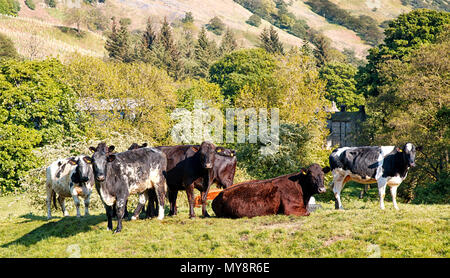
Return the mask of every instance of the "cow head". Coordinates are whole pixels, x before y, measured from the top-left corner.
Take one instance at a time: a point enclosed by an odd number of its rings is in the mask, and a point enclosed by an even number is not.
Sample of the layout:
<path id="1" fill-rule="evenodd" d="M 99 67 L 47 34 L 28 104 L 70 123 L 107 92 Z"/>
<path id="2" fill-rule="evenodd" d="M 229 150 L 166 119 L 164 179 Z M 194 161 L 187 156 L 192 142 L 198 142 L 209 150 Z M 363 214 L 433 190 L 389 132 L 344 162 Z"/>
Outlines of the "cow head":
<path id="1" fill-rule="evenodd" d="M 206 141 L 204 141 L 197 150 L 200 156 L 200 159 L 202 168 L 207 169 L 212 169 L 214 165 L 214 160 L 216 151 L 216 147 L 213 143 Z"/>
<path id="2" fill-rule="evenodd" d="M 422 147 L 417 147 L 417 148 L 411 143 L 407 143 L 400 149 L 401 148 L 397 148 L 397 152 L 400 153 L 404 161 L 408 167 L 415 167 L 415 161 L 416 151 L 419 150 L 420 152 L 421 148 Z"/>
<path id="3" fill-rule="evenodd" d="M 115 158 L 115 155 L 111 152 L 113 152 L 115 147 L 111 145 L 111 146 L 107 147 L 106 143 L 102 142 L 95 148 L 96 147 L 92 147 L 88 148 L 93 152 L 92 158 L 92 162 L 94 173 L 95 179 L 98 181 L 104 181 L 106 177 L 106 166 L 108 162 L 112 162 Z"/>
<path id="4" fill-rule="evenodd" d="M 302 186 L 303 190 L 309 192 L 310 194 L 323 193 L 327 191 L 324 185 L 324 174 L 328 173 L 331 170 L 328 166 L 324 168 L 315 163 L 306 169 L 302 168 L 300 172 L 300 183 Z"/>
<path id="5" fill-rule="evenodd" d="M 141 144 L 143 145 L 136 144 L 138 143 L 134 143 L 127 149 L 129 150 L 133 150 L 141 148 L 143 148 L 147 147 L 148 144 L 146 143 Z"/>
<path id="6" fill-rule="evenodd" d="M 73 157 L 69 158 L 69 164 L 76 166 L 75 170 L 71 177 L 72 182 L 75 183 L 81 183 L 86 182 L 90 179 L 91 169 L 91 165 L 92 161 L 90 157 L 86 156 L 79 156 L 77 157 Z"/>

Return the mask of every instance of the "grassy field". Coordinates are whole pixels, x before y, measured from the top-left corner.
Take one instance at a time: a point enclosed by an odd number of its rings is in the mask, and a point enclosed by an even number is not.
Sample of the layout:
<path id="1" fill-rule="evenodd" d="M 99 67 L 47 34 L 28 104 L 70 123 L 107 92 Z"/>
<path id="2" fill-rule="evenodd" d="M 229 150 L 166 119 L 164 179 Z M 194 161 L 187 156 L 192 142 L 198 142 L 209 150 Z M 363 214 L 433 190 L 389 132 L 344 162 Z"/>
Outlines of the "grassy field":
<path id="1" fill-rule="evenodd" d="M 52 213 L 55 217 L 47 222 L 45 211 L 37 211 L 29 207 L 25 195 L 0 197 L 0 257 L 192 257 L 230 257 L 235 258 L 270 257 L 450 257 L 450 236 L 449 231 L 450 205 L 422 205 L 400 204 L 400 211 L 394 211 L 392 203 L 387 202 L 385 211 L 379 210 L 376 195 L 376 189 L 372 189 L 369 195 L 362 200 L 356 199 L 358 188 L 349 188 L 343 190 L 345 211 L 335 211 L 333 201 L 319 202 L 323 207 L 307 217 L 295 217 L 282 215 L 240 219 L 201 218 L 189 219 L 184 192 L 179 195 L 179 214 L 174 217 L 166 217 L 163 221 L 149 220 L 125 221 L 123 231 L 118 235 L 106 230 L 106 217 L 103 210 L 91 210 L 91 216 L 78 218 L 74 217 L 75 211 L 70 211 L 71 216 L 62 219 L 60 211 Z M 201 214 L 200 209 L 196 209 L 197 216 Z"/>

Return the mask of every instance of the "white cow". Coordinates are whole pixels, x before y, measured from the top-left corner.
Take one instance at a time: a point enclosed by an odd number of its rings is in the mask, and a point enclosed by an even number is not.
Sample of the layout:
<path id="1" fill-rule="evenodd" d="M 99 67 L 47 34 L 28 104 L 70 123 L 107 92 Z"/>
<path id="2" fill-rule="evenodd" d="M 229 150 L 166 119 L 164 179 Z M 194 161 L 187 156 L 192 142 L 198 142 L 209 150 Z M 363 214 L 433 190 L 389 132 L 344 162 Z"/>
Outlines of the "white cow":
<path id="1" fill-rule="evenodd" d="M 71 196 L 74 200 L 77 212 L 77 217 L 80 217 L 80 196 L 84 198 L 85 211 L 85 215 L 89 215 L 89 209 L 88 211 L 90 196 L 95 185 L 93 172 L 91 164 L 91 159 L 89 156 L 81 155 L 80 156 L 64 159 L 60 159 L 52 163 L 46 170 L 46 182 L 48 219 L 51 219 L 51 203 L 52 197 L 56 208 L 56 193 L 58 196 L 58 201 L 65 217 L 69 215 L 65 208 L 64 199 Z"/>

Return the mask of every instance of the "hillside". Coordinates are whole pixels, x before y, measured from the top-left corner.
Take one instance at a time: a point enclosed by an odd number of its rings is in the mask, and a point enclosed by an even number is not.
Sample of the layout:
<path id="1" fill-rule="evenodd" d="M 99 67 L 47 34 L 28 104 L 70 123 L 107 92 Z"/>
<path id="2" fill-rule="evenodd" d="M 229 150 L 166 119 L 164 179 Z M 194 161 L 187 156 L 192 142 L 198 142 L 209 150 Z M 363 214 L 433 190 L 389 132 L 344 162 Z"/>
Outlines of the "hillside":
<path id="1" fill-rule="evenodd" d="M 232 0 L 218 0 L 212 1 L 194 0 L 108 0 L 104 3 L 95 3 L 95 8 L 103 13 L 106 23 L 113 16 L 131 18 L 131 30 L 143 30 L 149 16 L 157 26 L 166 17 L 170 23 L 179 22 L 187 12 L 191 12 L 194 18 L 194 32 L 196 32 L 216 15 L 230 28 L 234 30 L 238 43 L 242 47 L 258 46 L 259 41 L 258 37 L 262 30 L 272 24 L 264 20 L 259 27 L 254 27 L 245 22 L 253 13 Z M 88 32 L 82 37 L 61 31 L 65 23 L 65 16 L 67 9 L 66 1 L 57 1 L 57 8 L 50 8 L 41 0 L 33 0 L 36 4 L 35 10 L 30 9 L 20 0 L 21 9 L 17 18 L 1 17 L 0 32 L 8 34 L 18 47 L 19 53 L 27 57 L 33 58 L 59 55 L 63 57 L 67 54 L 76 51 L 86 55 L 103 56 L 105 52 L 103 48 L 104 38 L 101 31 L 93 32 Z M 299 19 L 303 19 L 309 27 L 321 32 L 331 40 L 332 46 L 341 51 L 348 49 L 353 50 L 358 58 L 365 58 L 367 51 L 371 46 L 359 37 L 356 32 L 340 25 L 331 23 L 322 16 L 312 11 L 310 6 L 306 5 L 307 0 L 293 0 L 288 2 L 288 10 Z M 333 3 L 355 16 L 365 15 L 375 19 L 379 24 L 417 7 L 416 1 L 388 0 L 329 0 Z M 280 39 L 288 49 L 293 46 L 300 46 L 304 44 L 303 40 L 276 27 L 279 34 Z M 37 40 L 40 52 L 36 54 L 30 54 L 29 45 Z M 219 41 L 220 37 L 208 31 L 208 36 Z M 407 3 L 414 3 L 414 7 Z M 82 25 L 83 30 L 87 28 Z"/>

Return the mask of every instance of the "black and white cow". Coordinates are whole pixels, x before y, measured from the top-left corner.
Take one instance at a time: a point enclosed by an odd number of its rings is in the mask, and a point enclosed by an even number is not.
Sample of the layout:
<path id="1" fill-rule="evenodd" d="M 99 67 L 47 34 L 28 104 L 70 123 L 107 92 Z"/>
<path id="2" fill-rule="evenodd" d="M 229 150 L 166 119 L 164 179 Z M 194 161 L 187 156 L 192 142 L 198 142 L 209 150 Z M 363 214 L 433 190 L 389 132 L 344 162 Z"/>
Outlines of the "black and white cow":
<path id="1" fill-rule="evenodd" d="M 412 143 L 407 143 L 401 148 L 393 146 L 375 146 L 353 147 L 343 147 L 335 149 L 329 157 L 329 161 L 333 176 L 333 191 L 336 199 L 335 204 L 335 209 L 343 209 L 340 197 L 340 194 L 346 182 L 353 181 L 364 184 L 368 184 L 377 183 L 380 197 L 380 208 L 385 209 L 384 202 L 386 184 L 390 187 L 394 208 L 398 209 L 396 198 L 397 188 L 406 177 L 408 172 L 409 168 L 415 166 L 416 147 Z"/>
<path id="2" fill-rule="evenodd" d="M 46 198 L 48 213 L 47 218 L 51 219 L 51 205 L 52 197 L 56 208 L 56 193 L 58 196 L 58 201 L 65 217 L 69 215 L 65 207 L 64 199 L 71 196 L 74 200 L 77 212 L 77 217 L 80 217 L 80 201 L 78 197 L 84 197 L 85 215 L 89 215 L 89 209 L 90 197 L 94 183 L 94 177 L 91 163 L 91 159 L 89 156 L 81 155 L 80 156 L 57 160 L 47 167 L 46 172 L 46 184 L 47 200 Z"/>
<path id="3" fill-rule="evenodd" d="M 139 194 L 139 204 L 137 210 L 141 210 L 147 200 L 147 190 L 154 187 L 159 203 L 159 210 L 158 219 L 162 220 L 164 217 L 164 204 L 166 188 L 167 186 L 165 176 L 167 161 L 165 154 L 154 148 L 141 148 L 120 153 L 113 153 L 114 146 L 107 147 L 106 143 L 101 143 L 96 147 L 90 147 L 90 150 L 94 152 L 92 159 L 96 188 L 105 207 L 108 221 L 107 229 L 112 231 L 113 206 L 116 204 L 118 224 L 115 233 L 120 232 L 122 228 L 122 221 L 124 214 L 127 201 L 130 194 Z"/>

